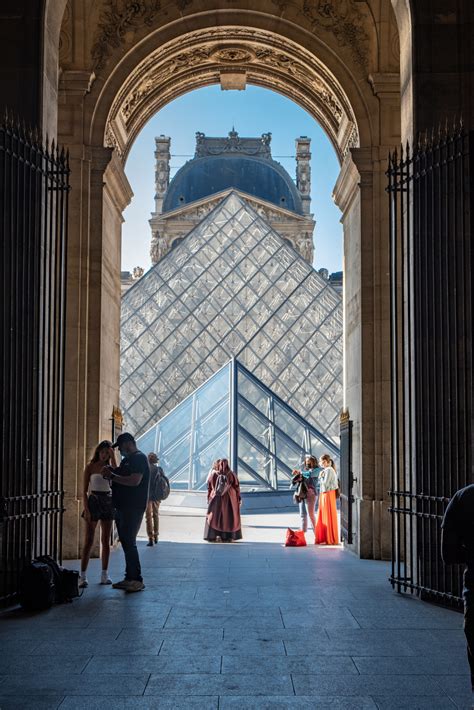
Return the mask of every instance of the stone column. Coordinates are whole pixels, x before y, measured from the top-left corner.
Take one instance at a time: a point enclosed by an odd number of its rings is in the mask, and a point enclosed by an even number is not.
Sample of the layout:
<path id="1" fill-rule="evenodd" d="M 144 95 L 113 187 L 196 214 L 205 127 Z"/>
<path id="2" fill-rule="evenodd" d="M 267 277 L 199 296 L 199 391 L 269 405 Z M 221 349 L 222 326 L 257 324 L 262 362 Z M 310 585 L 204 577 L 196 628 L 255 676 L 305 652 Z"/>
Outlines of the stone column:
<path id="1" fill-rule="evenodd" d="M 345 406 L 353 423 L 353 471 L 355 476 L 353 517 L 354 523 L 354 549 L 362 558 L 389 559 L 391 546 L 387 493 L 390 487 L 390 415 L 390 300 L 387 198 L 385 194 L 385 148 L 354 148 L 346 158 L 334 190 L 334 197 L 341 210 L 344 233 L 344 376 Z"/>
<path id="2" fill-rule="evenodd" d="M 122 211 L 130 201 L 132 193 L 121 163 L 112 148 L 85 145 L 82 140 L 82 119 L 84 99 L 88 91 L 90 77 L 74 72 L 64 77 L 61 89 L 60 140 L 69 146 L 71 159 L 71 188 L 69 208 L 68 245 L 65 383 L 65 443 L 63 472 L 66 510 L 64 518 L 63 554 L 66 559 L 79 556 L 82 540 L 80 520 L 83 469 L 98 441 L 111 437 L 111 419 L 113 405 L 119 405 L 120 272 Z"/>

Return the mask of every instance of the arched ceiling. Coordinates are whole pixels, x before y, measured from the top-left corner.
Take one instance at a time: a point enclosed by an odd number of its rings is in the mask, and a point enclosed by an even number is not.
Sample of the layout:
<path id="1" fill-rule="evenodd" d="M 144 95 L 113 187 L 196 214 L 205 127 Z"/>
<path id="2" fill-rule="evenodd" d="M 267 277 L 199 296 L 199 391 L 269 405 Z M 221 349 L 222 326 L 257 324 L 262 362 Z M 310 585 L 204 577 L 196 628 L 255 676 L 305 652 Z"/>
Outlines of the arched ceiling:
<path id="1" fill-rule="evenodd" d="M 108 117 L 105 136 L 105 144 L 116 149 L 120 156 L 125 159 L 133 141 L 144 125 L 159 109 L 182 94 L 201 87 L 222 82 L 227 78 L 273 90 L 290 98 L 306 109 L 324 128 L 332 142 L 341 162 L 350 148 L 359 144 L 357 125 L 350 103 L 341 86 L 325 66 L 312 54 L 297 44 L 274 33 L 260 29 L 231 26 L 221 26 L 190 32 L 162 46 L 153 52 L 127 77 L 112 106 Z"/>

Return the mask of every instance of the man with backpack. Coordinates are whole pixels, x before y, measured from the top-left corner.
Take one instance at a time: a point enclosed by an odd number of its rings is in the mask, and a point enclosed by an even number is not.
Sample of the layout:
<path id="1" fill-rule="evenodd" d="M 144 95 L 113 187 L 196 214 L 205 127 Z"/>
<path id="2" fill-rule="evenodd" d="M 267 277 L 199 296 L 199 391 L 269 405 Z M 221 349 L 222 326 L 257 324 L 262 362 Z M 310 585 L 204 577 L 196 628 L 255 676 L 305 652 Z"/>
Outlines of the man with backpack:
<path id="1" fill-rule="evenodd" d="M 159 463 L 159 459 L 156 453 L 151 452 L 147 455 L 150 468 L 150 483 L 148 500 L 146 512 L 146 523 L 147 533 L 149 540 L 146 546 L 151 546 L 158 543 L 159 533 L 159 509 L 160 503 L 168 497 L 170 490 L 170 486 L 169 481 Z"/>

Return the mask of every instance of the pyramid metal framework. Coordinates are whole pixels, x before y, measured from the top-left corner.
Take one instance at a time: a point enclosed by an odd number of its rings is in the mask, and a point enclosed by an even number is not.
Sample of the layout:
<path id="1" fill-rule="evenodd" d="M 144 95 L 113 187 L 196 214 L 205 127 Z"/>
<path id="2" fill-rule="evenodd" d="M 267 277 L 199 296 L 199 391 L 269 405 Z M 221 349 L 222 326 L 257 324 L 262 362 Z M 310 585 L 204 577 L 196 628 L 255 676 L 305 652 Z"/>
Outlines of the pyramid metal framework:
<path id="1" fill-rule="evenodd" d="M 325 452 L 338 461 L 339 449 L 312 427 L 237 361 L 233 359 L 138 439 L 138 447 L 146 453 L 159 452 L 160 461 L 175 490 L 202 490 L 206 488 L 207 475 L 214 461 L 219 458 L 228 458 L 232 469 L 238 473 L 241 489 L 251 491 L 268 491 L 289 488 L 292 469 L 300 467 L 305 453 L 311 453 L 318 457 Z"/>
<path id="2" fill-rule="evenodd" d="M 123 297 L 121 323 L 121 401 L 127 429 L 139 435 L 170 411 L 234 356 L 256 377 L 306 420 L 334 442 L 339 442 L 339 415 L 342 405 L 342 304 L 340 295 L 283 239 L 249 205 L 237 192 L 232 192 L 169 253 L 146 273 Z"/>

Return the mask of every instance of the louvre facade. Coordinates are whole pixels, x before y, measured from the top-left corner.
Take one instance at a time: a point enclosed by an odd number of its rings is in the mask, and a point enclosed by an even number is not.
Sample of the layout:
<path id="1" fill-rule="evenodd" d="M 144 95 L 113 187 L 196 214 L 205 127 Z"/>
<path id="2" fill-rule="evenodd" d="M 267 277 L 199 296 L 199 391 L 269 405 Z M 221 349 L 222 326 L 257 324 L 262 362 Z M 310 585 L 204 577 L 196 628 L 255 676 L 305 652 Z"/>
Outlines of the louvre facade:
<path id="1" fill-rule="evenodd" d="M 121 344 L 121 399 L 127 429 L 142 435 L 202 385 L 232 358 L 236 358 L 255 377 L 316 430 L 333 442 L 338 442 L 340 412 L 342 405 L 342 298 L 321 275 L 253 209 L 242 193 L 230 190 L 222 195 L 215 208 L 183 239 L 126 292 L 122 300 Z"/>

